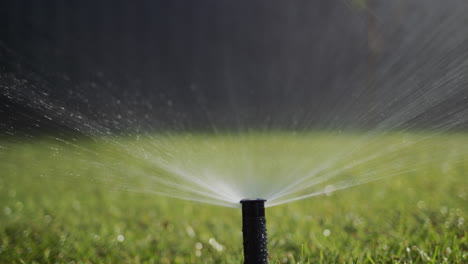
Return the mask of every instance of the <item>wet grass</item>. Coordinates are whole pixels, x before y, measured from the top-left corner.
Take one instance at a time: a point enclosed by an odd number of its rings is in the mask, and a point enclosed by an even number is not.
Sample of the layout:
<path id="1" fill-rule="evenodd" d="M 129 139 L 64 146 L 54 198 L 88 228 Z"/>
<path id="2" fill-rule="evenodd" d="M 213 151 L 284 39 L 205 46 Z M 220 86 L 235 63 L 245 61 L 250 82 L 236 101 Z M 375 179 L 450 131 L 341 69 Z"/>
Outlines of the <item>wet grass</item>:
<path id="1" fill-rule="evenodd" d="M 240 210 L 202 204 L 119 190 L 121 186 L 98 161 L 92 152 L 77 152 L 73 146 L 61 146 L 46 140 L 17 143 L 2 138 L 0 152 L 0 263 L 242 263 Z M 466 156 L 451 156 L 449 160 L 428 163 L 424 166 L 405 174 L 318 197 L 267 209 L 270 263 L 468 263 L 468 230 L 466 221 L 468 205 L 468 162 Z M 455 135 L 446 140 L 457 146 L 468 146 L 468 135 Z M 429 155 L 434 153 L 413 150 L 412 156 Z M 86 142 L 87 149 L 99 148 L 99 143 Z M 432 150 L 437 152 L 437 143 Z"/>

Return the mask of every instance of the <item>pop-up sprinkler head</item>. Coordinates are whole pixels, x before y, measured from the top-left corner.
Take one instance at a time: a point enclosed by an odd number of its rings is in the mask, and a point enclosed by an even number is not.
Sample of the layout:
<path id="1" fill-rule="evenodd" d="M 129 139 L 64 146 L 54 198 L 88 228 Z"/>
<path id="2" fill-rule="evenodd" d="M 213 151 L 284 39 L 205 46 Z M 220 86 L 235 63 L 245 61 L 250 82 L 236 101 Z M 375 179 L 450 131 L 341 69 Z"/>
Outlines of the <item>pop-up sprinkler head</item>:
<path id="1" fill-rule="evenodd" d="M 242 205 L 242 227 L 243 235 L 244 257 L 244 264 L 268 264 L 267 235 L 265 213 L 265 209 L 264 205 L 266 200 L 260 199 L 251 200 L 247 199 L 239 201 Z"/>

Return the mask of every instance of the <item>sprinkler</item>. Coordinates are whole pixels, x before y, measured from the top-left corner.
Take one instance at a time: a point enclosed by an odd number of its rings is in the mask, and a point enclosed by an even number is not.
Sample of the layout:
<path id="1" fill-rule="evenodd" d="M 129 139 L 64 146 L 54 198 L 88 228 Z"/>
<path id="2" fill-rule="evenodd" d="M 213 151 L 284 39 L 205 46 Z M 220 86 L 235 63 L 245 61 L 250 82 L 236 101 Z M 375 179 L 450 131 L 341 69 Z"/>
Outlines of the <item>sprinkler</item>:
<path id="1" fill-rule="evenodd" d="M 243 236 L 244 258 L 244 264 L 268 264 L 267 237 L 266 227 L 265 210 L 264 204 L 266 200 L 260 199 L 255 199 L 253 200 L 247 199 L 239 201 L 242 205 L 242 228 Z"/>

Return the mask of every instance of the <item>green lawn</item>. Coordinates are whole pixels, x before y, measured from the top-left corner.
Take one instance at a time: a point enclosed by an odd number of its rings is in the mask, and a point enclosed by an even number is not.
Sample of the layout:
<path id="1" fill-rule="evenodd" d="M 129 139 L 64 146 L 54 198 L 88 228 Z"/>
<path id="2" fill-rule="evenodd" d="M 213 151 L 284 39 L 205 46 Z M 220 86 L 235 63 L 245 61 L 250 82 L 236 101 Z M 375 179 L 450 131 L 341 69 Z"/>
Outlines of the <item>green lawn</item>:
<path id="1" fill-rule="evenodd" d="M 111 144 L 103 140 L 81 140 L 62 143 L 52 139 L 29 140 L 18 138 L 2 138 L 0 142 L 0 263 L 242 263 L 241 213 L 239 209 L 204 204 L 126 190 L 147 190 L 157 186 L 145 177 L 132 177 L 132 171 L 139 167 L 151 172 L 152 167 L 136 158 L 129 158 L 118 150 L 120 144 L 132 148 L 150 145 L 149 139 L 114 138 Z M 412 147 L 400 149 L 352 168 L 352 173 L 357 175 L 372 170 L 394 175 L 387 167 L 398 165 L 397 175 L 355 187 L 308 199 L 267 208 L 270 263 L 468 263 L 468 137 L 464 134 L 438 135 L 427 139 L 425 134 L 385 135 L 370 143 L 366 140 L 349 160 L 358 160 L 404 139 L 419 142 Z M 227 162 L 231 152 L 251 145 L 248 158 L 255 158 L 260 180 L 267 180 L 268 173 L 275 174 L 272 181 L 278 181 L 283 173 L 294 167 L 296 159 L 283 150 L 297 151 L 303 159 L 297 160 L 303 167 L 311 159 L 309 166 L 320 166 L 320 157 L 336 151 L 357 140 L 355 134 L 326 136 L 303 133 L 270 137 L 257 134 L 245 137 L 229 136 L 196 135 L 188 138 L 182 135 L 162 139 L 164 149 L 151 155 L 168 155 L 167 151 L 174 147 L 174 160 L 189 160 L 200 172 L 209 164 L 216 173 L 223 170 L 247 173 L 246 169 L 238 166 L 243 159 Z M 171 179 L 167 172 L 155 170 L 161 178 Z M 202 152 L 202 145 L 214 148 Z M 346 173 L 337 179 L 346 179 Z"/>

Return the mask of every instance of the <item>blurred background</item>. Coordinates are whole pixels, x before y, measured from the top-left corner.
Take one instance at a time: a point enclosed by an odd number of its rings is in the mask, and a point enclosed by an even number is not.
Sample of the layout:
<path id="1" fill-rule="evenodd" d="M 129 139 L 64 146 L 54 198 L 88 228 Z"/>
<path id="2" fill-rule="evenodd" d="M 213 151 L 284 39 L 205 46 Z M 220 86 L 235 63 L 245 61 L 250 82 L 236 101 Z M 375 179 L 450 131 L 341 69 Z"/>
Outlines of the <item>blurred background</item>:
<path id="1" fill-rule="evenodd" d="M 161 129 L 210 131 L 220 129 L 278 129 L 295 130 L 310 129 L 377 128 L 385 121 L 385 128 L 432 128 L 467 104 L 466 74 L 468 43 L 466 1 L 457 0 L 441 1 L 320 0 L 316 1 L 250 1 L 240 2 L 212 0 L 188 1 L 88 1 L 45 1 L 18 0 L 0 2 L 0 130 L 12 133 L 26 133 L 68 131 L 77 133 L 99 127 L 98 131 L 125 132 L 152 131 Z M 465 129 L 468 124 L 464 121 L 451 125 L 449 129 Z M 403 115 L 396 112 L 413 103 L 414 108 Z M 446 85 L 443 92 L 431 93 L 434 86 Z M 389 116 L 394 116 L 398 122 L 390 123 Z"/>

